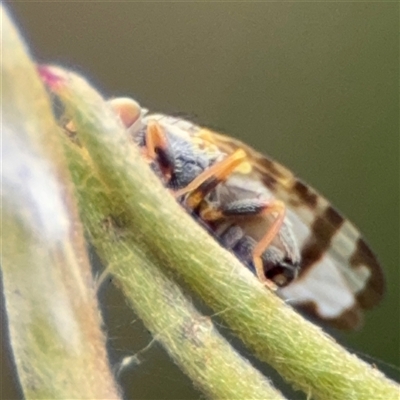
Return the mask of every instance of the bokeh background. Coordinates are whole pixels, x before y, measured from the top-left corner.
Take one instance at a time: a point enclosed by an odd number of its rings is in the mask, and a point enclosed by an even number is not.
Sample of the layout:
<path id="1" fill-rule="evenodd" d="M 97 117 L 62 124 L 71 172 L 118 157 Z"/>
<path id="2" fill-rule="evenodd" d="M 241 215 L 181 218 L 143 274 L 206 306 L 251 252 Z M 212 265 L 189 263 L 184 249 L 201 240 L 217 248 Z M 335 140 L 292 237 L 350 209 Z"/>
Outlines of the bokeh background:
<path id="1" fill-rule="evenodd" d="M 167 113 L 181 112 L 193 116 L 198 121 L 241 139 L 283 163 L 324 194 L 360 228 L 381 260 L 387 276 L 387 295 L 382 305 L 369 313 L 363 331 L 349 334 L 331 331 L 338 341 L 375 364 L 393 378 L 399 380 L 399 242 L 399 5 L 394 3 L 156 3 L 111 2 L 12 2 L 7 4 L 36 58 L 43 63 L 56 63 L 73 68 L 85 75 L 107 96 L 132 96 L 148 108 Z M 127 399 L 198 399 L 204 397 L 179 370 L 159 346 L 155 345 L 141 356 L 141 362 L 124 372 L 119 378 Z M 140 351 L 152 338 L 132 312 L 116 289 L 110 285 L 101 292 L 112 363 Z M 2 315 L 2 375 L 0 395 L 2 399 L 20 398 L 20 394 L 7 344 L 5 319 Z M 255 361 L 256 366 L 275 378 L 269 367 Z M 305 398 L 298 392 L 291 392 L 284 387 L 285 393 L 292 398 Z"/>

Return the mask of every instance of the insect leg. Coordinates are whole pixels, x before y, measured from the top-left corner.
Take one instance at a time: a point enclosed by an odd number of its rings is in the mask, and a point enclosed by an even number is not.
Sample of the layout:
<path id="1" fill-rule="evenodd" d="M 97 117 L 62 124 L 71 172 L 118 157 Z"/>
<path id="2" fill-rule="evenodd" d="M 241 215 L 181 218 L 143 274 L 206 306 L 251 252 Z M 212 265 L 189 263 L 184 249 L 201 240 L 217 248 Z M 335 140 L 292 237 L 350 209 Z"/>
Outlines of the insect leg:
<path id="1" fill-rule="evenodd" d="M 224 159 L 214 164 L 199 175 L 190 183 L 185 187 L 176 191 L 174 194 L 176 198 L 180 197 L 188 193 L 192 192 L 186 202 L 189 207 L 194 208 L 203 200 L 205 196 L 209 193 L 220 183 L 226 180 L 231 173 L 241 164 L 245 161 L 247 157 L 245 151 L 239 149 Z"/>
<path id="2" fill-rule="evenodd" d="M 252 253 L 253 261 L 258 279 L 271 289 L 275 290 L 277 287 L 273 282 L 266 278 L 262 259 L 262 255 L 275 238 L 283 224 L 285 216 L 285 206 L 283 202 L 276 200 L 271 201 L 259 200 L 242 200 L 229 203 L 218 208 L 207 207 L 201 211 L 201 216 L 204 220 L 213 221 L 228 217 L 239 216 L 262 216 L 273 215 L 274 219 L 267 231 L 259 242 L 255 246 Z"/>
<path id="3" fill-rule="evenodd" d="M 146 129 L 145 138 L 145 145 L 142 149 L 142 154 L 147 161 L 151 163 L 157 160 L 157 163 L 167 183 L 169 181 L 173 173 L 175 164 L 175 157 L 162 126 L 156 121 L 149 121 Z"/>
<path id="4" fill-rule="evenodd" d="M 145 146 L 146 155 L 150 160 L 154 161 L 157 157 L 156 150 L 161 150 L 167 153 L 169 145 L 166 136 L 159 123 L 155 121 L 149 121 L 146 131 L 146 148 Z"/>
<path id="5" fill-rule="evenodd" d="M 264 271 L 263 262 L 261 257 L 264 252 L 272 242 L 278 233 L 283 224 L 286 213 L 286 208 L 284 203 L 280 201 L 275 200 L 266 207 L 261 214 L 265 216 L 270 214 L 274 215 L 275 219 L 262 239 L 258 242 L 253 251 L 253 258 L 254 264 L 258 278 L 268 286 L 271 290 L 275 290 L 278 288 L 272 282 L 266 278 Z"/>
<path id="6" fill-rule="evenodd" d="M 208 168 L 199 175 L 185 187 L 174 192 L 174 196 L 178 198 L 188 193 L 192 192 L 186 202 L 189 207 L 194 208 L 202 201 L 204 197 L 220 183 L 224 181 L 238 166 L 246 160 L 246 154 L 243 150 L 239 149 L 232 154 Z M 164 175 L 168 180 L 172 174 L 175 163 L 174 156 L 171 151 L 169 143 L 164 131 L 159 123 L 155 121 L 149 121 L 146 132 L 146 145 L 144 149 L 144 157 L 151 162 L 157 159 Z"/>

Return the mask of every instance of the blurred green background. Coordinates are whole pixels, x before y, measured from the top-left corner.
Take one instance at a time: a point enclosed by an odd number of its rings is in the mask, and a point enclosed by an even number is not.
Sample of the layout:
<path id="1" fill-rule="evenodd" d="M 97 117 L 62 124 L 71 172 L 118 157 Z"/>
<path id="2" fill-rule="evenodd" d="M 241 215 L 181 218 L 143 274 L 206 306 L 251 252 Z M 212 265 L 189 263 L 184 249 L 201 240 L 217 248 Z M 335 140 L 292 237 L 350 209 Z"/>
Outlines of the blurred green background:
<path id="1" fill-rule="evenodd" d="M 139 3 L 127 2 L 87 3 L 14 2 L 8 5 L 36 58 L 43 63 L 56 63 L 71 67 L 85 75 L 107 96 L 130 95 L 150 109 L 167 113 L 181 112 L 196 116 L 197 121 L 239 138 L 283 163 L 325 195 L 360 228 L 381 260 L 387 276 L 387 295 L 381 306 L 369 313 L 363 330 L 352 334 L 331 332 L 341 343 L 360 354 L 374 357 L 372 361 L 393 378 L 399 379 L 399 175 L 399 6 L 395 3 Z M 123 373 L 120 381 L 127 399 L 196 399 L 204 397 L 177 368 L 161 348 L 156 345 L 143 355 L 141 364 Z M 151 339 L 147 331 L 128 308 L 119 292 L 110 285 L 101 293 L 112 362 L 141 350 Z M 9 353 L 2 350 L 1 399 L 20 397 Z M 6 325 L 2 323 L 2 348 L 6 350 Z M 301 394 L 284 389 L 289 398 L 305 398 Z M 256 362 L 268 375 L 275 376 L 268 367 Z"/>

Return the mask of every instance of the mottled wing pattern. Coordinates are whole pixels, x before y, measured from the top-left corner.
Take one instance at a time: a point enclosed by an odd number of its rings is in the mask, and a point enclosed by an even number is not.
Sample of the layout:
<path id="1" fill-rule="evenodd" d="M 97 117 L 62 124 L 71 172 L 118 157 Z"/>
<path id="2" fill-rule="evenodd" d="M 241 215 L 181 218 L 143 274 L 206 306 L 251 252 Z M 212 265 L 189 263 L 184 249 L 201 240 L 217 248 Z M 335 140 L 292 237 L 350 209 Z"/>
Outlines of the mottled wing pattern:
<path id="1" fill-rule="evenodd" d="M 272 191 L 277 198 L 285 202 L 289 219 L 301 252 L 302 262 L 300 276 L 289 285 L 279 290 L 279 294 L 291 304 L 304 310 L 315 317 L 343 329 L 356 329 L 362 322 L 362 310 L 374 306 L 381 300 L 384 290 L 384 280 L 381 268 L 376 258 L 356 228 L 332 207 L 328 201 L 314 190 L 297 178 L 286 168 L 243 143 L 230 137 L 205 129 L 182 119 L 161 115 L 151 115 L 146 118 L 158 119 L 162 125 L 174 126 L 187 132 L 194 140 L 198 139 L 214 145 L 223 152 L 230 154 L 240 147 L 247 153 L 252 172 L 246 172 L 250 179 L 256 179 Z"/>
<path id="2" fill-rule="evenodd" d="M 248 155 L 254 173 L 278 198 L 285 202 L 290 221 L 301 251 L 302 262 L 300 276 L 285 288 L 280 289 L 280 294 L 292 304 L 301 308 L 314 316 L 342 329 L 356 329 L 362 322 L 361 310 L 370 308 L 381 301 L 384 290 L 384 277 L 378 261 L 355 226 L 334 209 L 327 200 L 310 187 L 297 178 L 286 168 L 239 141 L 214 132 L 211 136 L 214 143 L 225 152 L 230 153 L 238 148 L 244 149 Z"/>

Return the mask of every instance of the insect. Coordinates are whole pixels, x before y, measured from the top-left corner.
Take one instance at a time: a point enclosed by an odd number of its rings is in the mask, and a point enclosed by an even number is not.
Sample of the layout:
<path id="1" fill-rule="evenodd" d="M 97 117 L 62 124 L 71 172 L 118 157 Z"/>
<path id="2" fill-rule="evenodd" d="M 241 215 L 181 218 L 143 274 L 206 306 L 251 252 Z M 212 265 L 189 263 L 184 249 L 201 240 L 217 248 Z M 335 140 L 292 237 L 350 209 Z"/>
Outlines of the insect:
<path id="1" fill-rule="evenodd" d="M 109 101 L 153 170 L 178 201 L 190 213 L 226 248 L 230 250 L 268 286 L 277 290 L 277 294 L 316 318 L 342 329 L 354 329 L 359 327 L 362 321 L 362 310 L 374 306 L 381 300 L 384 290 L 384 280 L 381 268 L 376 258 L 356 228 L 332 207 L 328 201 L 309 186 L 298 179 L 286 168 L 241 142 L 232 138 L 198 126 L 186 120 L 160 114 L 149 114 L 132 100 L 122 98 Z"/>

